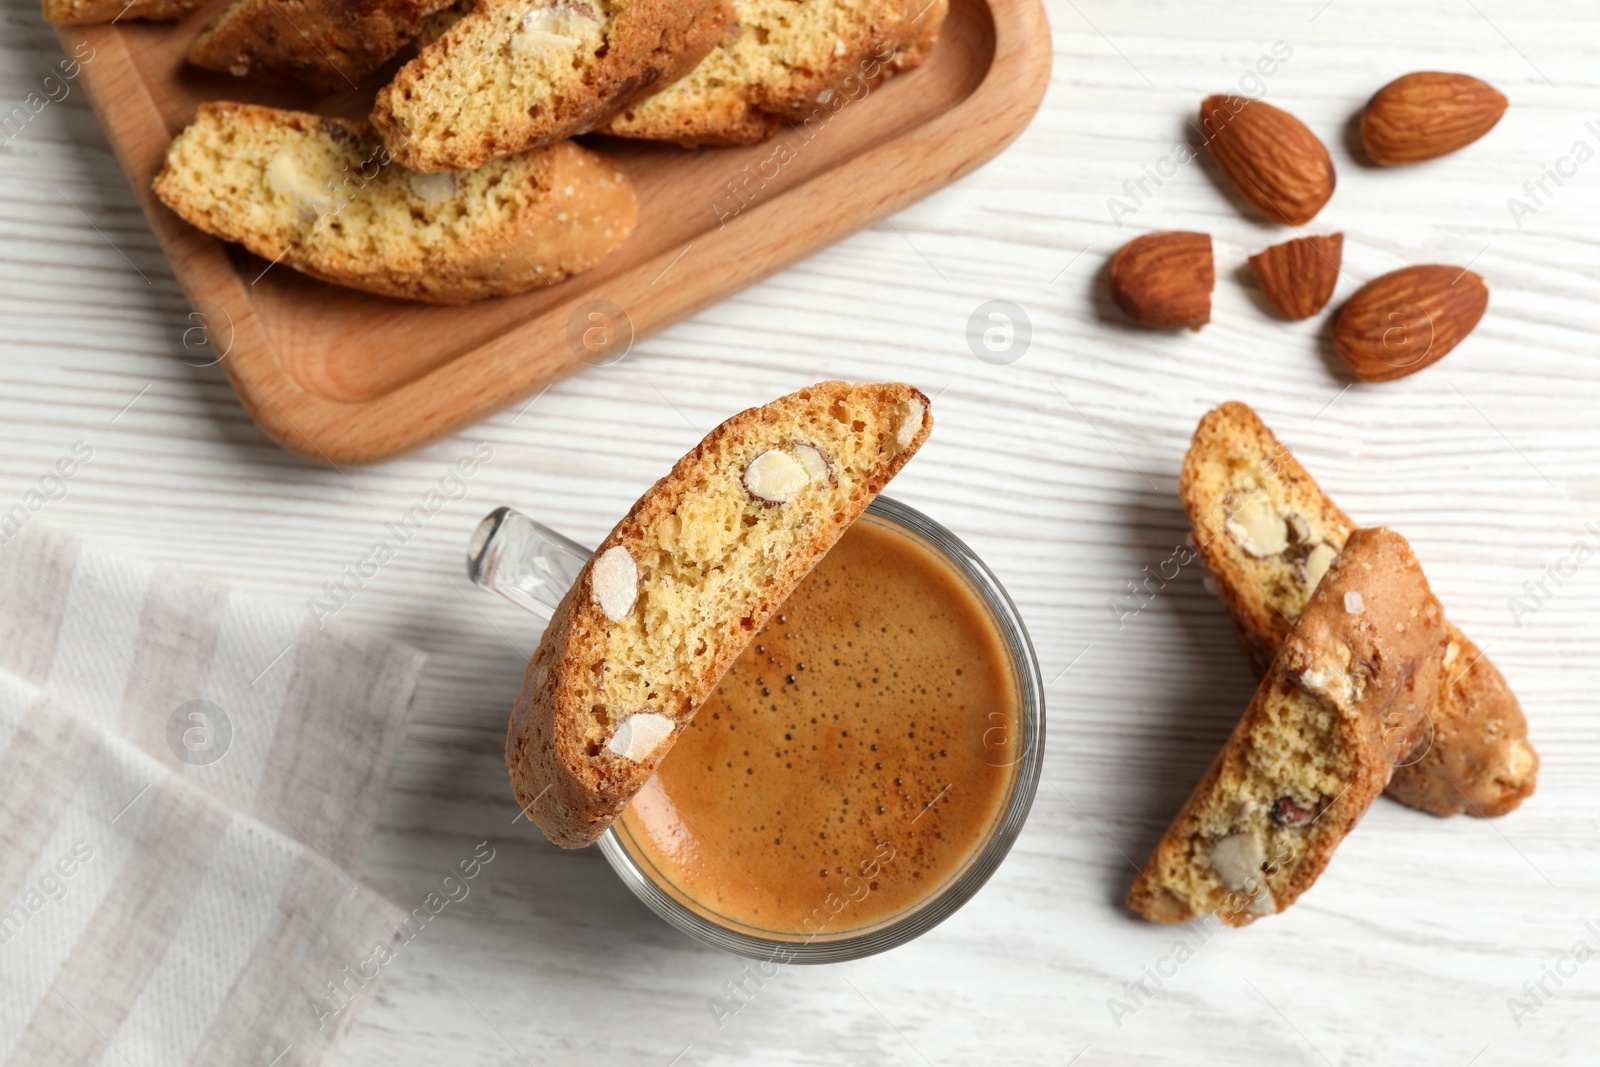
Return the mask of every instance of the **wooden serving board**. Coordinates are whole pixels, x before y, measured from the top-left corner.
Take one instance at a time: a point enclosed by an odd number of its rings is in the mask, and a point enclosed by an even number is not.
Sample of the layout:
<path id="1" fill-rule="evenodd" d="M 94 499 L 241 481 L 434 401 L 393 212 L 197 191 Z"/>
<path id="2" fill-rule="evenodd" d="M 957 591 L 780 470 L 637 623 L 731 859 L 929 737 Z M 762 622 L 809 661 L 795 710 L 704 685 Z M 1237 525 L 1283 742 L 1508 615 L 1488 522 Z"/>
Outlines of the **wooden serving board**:
<path id="1" fill-rule="evenodd" d="M 285 449 L 328 464 L 378 462 L 471 424 L 568 374 L 617 356 L 619 348 L 700 310 L 942 187 L 993 157 L 1019 134 L 1039 105 L 1051 70 L 1051 38 L 1041 0 L 953 0 L 939 45 L 922 68 L 884 83 L 812 128 L 789 127 L 764 146 L 695 150 L 602 137 L 587 139 L 620 162 L 635 184 L 640 206 L 638 228 L 618 251 L 592 271 L 545 289 L 456 308 L 411 304 L 321 283 L 216 240 L 179 220 L 149 190 L 170 141 L 206 100 L 239 100 L 361 118 L 394 64 L 358 89 L 321 100 L 307 90 L 266 85 L 188 68 L 182 58 L 192 38 L 219 8 L 202 9 L 177 24 L 133 23 L 58 29 L 68 54 L 87 55 L 80 80 L 196 314 L 191 340 L 209 344 L 253 420 Z"/>

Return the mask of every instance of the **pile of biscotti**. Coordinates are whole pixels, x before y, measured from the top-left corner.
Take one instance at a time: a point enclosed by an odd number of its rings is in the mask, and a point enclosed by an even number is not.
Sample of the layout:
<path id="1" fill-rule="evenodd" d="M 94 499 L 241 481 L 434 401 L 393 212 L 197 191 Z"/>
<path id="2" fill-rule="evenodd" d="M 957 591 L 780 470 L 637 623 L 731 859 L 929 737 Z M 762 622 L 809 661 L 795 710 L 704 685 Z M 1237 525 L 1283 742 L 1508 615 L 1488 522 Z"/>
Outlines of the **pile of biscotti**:
<path id="1" fill-rule="evenodd" d="M 350 90 L 408 48 L 415 53 L 376 94 L 369 122 L 349 122 L 303 112 L 224 102 L 208 103 L 174 141 L 153 187 L 160 199 L 191 225 L 323 280 L 390 296 L 436 303 L 461 303 L 551 284 L 593 267 L 627 239 L 638 216 L 631 182 L 616 163 L 569 139 L 590 132 L 694 146 L 755 144 L 774 136 L 782 125 L 832 111 L 879 81 L 920 64 L 937 40 L 947 0 L 453 0 L 235 0 L 192 42 L 189 63 L 236 76 L 296 82 L 323 94 Z M 201 0 L 43 0 L 44 17 L 59 24 L 182 18 Z"/>
<path id="2" fill-rule="evenodd" d="M 1150 856 L 1127 896 L 1130 908 L 1155 921 L 1180 922 L 1212 914 L 1225 925 L 1240 926 L 1285 909 L 1315 881 L 1339 844 L 1381 793 L 1434 816 L 1507 814 L 1534 791 L 1538 766 L 1522 710 L 1503 677 L 1477 645 L 1448 620 L 1404 538 L 1385 528 L 1357 529 L 1249 407 L 1237 402 L 1222 405 L 1202 418 L 1182 468 L 1180 492 L 1196 548 L 1262 682 L 1243 717 Z"/>

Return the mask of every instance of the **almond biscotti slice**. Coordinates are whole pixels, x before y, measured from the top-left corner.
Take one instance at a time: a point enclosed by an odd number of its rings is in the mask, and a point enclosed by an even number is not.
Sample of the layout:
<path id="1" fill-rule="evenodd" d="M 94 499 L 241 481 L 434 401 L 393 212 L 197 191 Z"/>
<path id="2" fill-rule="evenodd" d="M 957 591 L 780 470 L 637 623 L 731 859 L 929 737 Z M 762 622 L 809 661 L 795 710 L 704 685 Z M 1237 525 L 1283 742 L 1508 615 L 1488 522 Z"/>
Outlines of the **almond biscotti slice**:
<path id="1" fill-rule="evenodd" d="M 42 17 L 51 23 L 83 25 L 136 20 L 167 21 L 179 19 L 199 6 L 202 0 L 41 0 Z"/>
<path id="2" fill-rule="evenodd" d="M 558 607 L 530 663 L 507 730 L 506 760 L 517 802 L 555 844 L 573 849 L 596 841 L 639 790 L 745 646 L 804 577 L 926 440 L 933 424 L 926 395 L 905 384 L 854 385 L 830 380 L 733 416 L 714 430 L 648 491 L 602 543 Z"/>
<path id="3" fill-rule="evenodd" d="M 618 113 L 601 132 L 632 138 L 671 141 L 686 146 L 754 144 L 771 138 L 784 122 L 801 122 L 816 115 L 819 120 L 869 92 L 873 85 L 894 74 L 918 66 L 936 43 L 948 7 L 945 0 L 745 0 L 715 49 L 684 79 Z"/>
<path id="4" fill-rule="evenodd" d="M 293 79 L 325 93 L 353 88 L 360 79 L 376 70 L 417 35 L 431 15 L 450 4 L 453 0 L 236 0 L 192 43 L 187 58 L 190 63 L 206 69 L 274 80 Z"/>
<path id="5" fill-rule="evenodd" d="M 591 268 L 623 242 L 634 226 L 637 210 L 631 184 L 614 163 L 568 141 L 454 174 L 416 174 L 390 162 L 385 149 L 364 126 L 304 113 L 240 104 L 202 104 L 195 121 L 175 139 L 153 187 L 165 204 L 200 229 L 323 280 L 384 295 L 434 303 L 462 303 L 548 285 Z"/>
<path id="6" fill-rule="evenodd" d="M 1180 475 L 1179 494 L 1193 528 L 1194 540 L 1215 580 L 1215 590 L 1235 621 L 1240 643 L 1259 675 L 1265 671 L 1333 559 L 1356 525 L 1325 493 L 1247 404 L 1230 401 L 1207 413 L 1197 427 Z"/>
<path id="7" fill-rule="evenodd" d="M 1337 847 L 1388 783 L 1396 760 L 1414 745 L 1438 696 L 1446 639 L 1443 613 L 1407 543 L 1397 533 L 1382 528 L 1352 532 L 1284 642 L 1239 724 L 1151 855 L 1128 894 L 1128 906 L 1153 921 L 1176 923 L 1212 913 L 1225 925 L 1242 926 L 1287 908 L 1315 882 Z"/>
<path id="8" fill-rule="evenodd" d="M 408 64 L 378 94 L 371 118 L 394 158 L 415 171 L 432 172 L 481 166 L 488 161 L 590 131 L 636 99 L 684 77 L 715 45 L 733 12 L 727 0 L 481 0 Z"/>
<path id="9" fill-rule="evenodd" d="M 1183 466 L 1179 489 L 1197 546 L 1232 617 L 1242 645 L 1259 674 L 1263 672 L 1354 525 L 1246 404 L 1231 401 L 1208 413 L 1199 424 Z M 1397 771 L 1387 793 L 1397 801 L 1441 817 L 1463 813 L 1492 817 L 1510 812 L 1535 790 L 1538 761 L 1521 708 L 1499 671 L 1459 629 L 1449 623 L 1446 669 L 1430 733 Z"/>

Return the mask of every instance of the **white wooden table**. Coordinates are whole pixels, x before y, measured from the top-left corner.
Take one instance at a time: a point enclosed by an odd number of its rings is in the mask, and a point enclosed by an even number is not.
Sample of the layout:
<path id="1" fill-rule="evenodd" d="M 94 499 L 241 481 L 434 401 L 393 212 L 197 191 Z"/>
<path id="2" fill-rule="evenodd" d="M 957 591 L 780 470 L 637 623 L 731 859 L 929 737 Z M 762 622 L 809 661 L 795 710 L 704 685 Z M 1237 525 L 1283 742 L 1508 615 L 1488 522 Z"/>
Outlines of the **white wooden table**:
<path id="1" fill-rule="evenodd" d="M 421 646 L 432 659 L 363 878 L 408 908 L 484 838 L 499 850 L 486 879 L 400 954 L 340 1056 L 341 1065 L 841 1063 L 1512 1064 L 1595 1061 L 1600 962 L 1565 959 L 1580 940 L 1600 952 L 1599 722 L 1600 554 L 1575 570 L 1532 615 L 1507 606 L 1600 520 L 1600 160 L 1600 11 L 1581 0 L 1237 0 L 1227 3 L 1050 0 L 1057 66 L 1044 109 L 1017 145 L 972 178 L 778 277 L 460 437 L 375 469 L 329 470 L 291 459 L 254 430 L 217 370 L 183 363 L 187 308 L 80 93 L 47 105 L 0 153 L 0 511 L 81 439 L 95 454 L 39 519 L 299 603 L 316 594 L 481 439 L 494 458 L 355 598 L 342 617 Z M 947 523 L 988 558 L 1020 605 L 1052 685 L 1045 781 L 1018 847 L 984 892 L 947 924 L 896 952 L 847 966 L 785 970 L 720 1030 L 706 1004 L 742 966 L 675 933 L 632 899 L 595 852 L 560 853 L 514 816 L 501 758 L 504 723 L 538 624 L 464 582 L 462 548 L 477 517 L 512 502 L 582 539 L 597 539 L 645 486 L 722 416 L 812 380 L 906 378 L 937 397 L 938 433 L 892 491 Z M 1134 920 L 1119 904 L 1132 873 L 1247 701 L 1253 685 L 1221 611 L 1190 566 L 1120 629 L 1106 603 L 1184 537 L 1175 477 L 1194 422 L 1229 397 L 1250 401 L 1357 520 L 1394 525 L 1413 541 L 1452 617 L 1488 649 L 1520 694 L 1544 761 L 1539 794 L 1507 819 L 1438 821 L 1380 800 L 1312 892 L 1286 915 L 1211 939 Z M 1264 87 L 1325 137 L 1339 169 L 1339 191 L 1312 229 L 1348 233 L 1340 300 L 1372 276 L 1412 262 L 1470 263 L 1491 286 L 1489 314 L 1468 341 L 1433 370 L 1389 385 L 1348 387 L 1316 322 L 1288 325 L 1267 316 L 1240 274 L 1247 255 L 1287 234 L 1243 215 L 1206 162 L 1182 168 L 1117 228 L 1107 202 L 1175 149 L 1203 94 L 1233 89 L 1277 40 L 1293 49 Z M 1345 141 L 1348 121 L 1377 86 L 1410 69 L 1469 70 L 1506 91 L 1512 108 L 1490 138 L 1446 161 L 1385 173 L 1356 164 Z M 1147 332 L 1121 324 L 1103 294 L 1103 264 L 1123 240 L 1162 227 L 1211 231 L 1219 257 L 1214 322 L 1198 335 Z M 30 3 L 14 0 L 0 47 L 0 104 L 21 103 L 60 55 Z M 1032 345 L 1016 363 L 990 366 L 968 351 L 967 316 L 991 298 L 1017 302 L 1032 320 Z M 1565 155 L 1571 177 L 1525 192 Z M 1508 197 L 1536 209 L 1514 220 Z"/>

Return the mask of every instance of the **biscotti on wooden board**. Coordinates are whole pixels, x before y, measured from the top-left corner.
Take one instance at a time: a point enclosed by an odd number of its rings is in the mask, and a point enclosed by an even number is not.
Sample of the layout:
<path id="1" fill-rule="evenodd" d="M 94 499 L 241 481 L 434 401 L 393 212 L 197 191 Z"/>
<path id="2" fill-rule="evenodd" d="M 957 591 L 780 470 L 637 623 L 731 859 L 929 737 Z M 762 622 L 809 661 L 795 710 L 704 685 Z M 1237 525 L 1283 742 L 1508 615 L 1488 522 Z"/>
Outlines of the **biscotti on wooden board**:
<path id="1" fill-rule="evenodd" d="M 187 61 L 200 67 L 236 75 L 298 81 L 328 94 L 353 88 L 362 77 L 376 70 L 416 36 L 428 18 L 453 0 L 236 0 L 191 44 Z"/>
<path id="2" fill-rule="evenodd" d="M 830 380 L 735 415 L 715 429 L 651 488 L 603 541 L 560 604 L 530 662 L 508 728 L 505 756 L 517 802 L 554 843 L 571 849 L 596 841 L 640 789 L 745 646 L 805 576 L 927 439 L 933 425 L 927 396 L 905 384 L 854 385 Z"/>
<path id="3" fill-rule="evenodd" d="M 453 174 L 416 174 L 389 162 L 386 151 L 365 126 L 304 113 L 240 104 L 203 104 L 194 122 L 175 139 L 153 187 L 160 199 L 191 224 L 268 259 L 333 283 L 395 297 L 435 303 L 462 303 L 548 285 L 591 268 L 623 242 L 634 227 L 637 209 L 630 181 L 611 161 L 568 141 Z"/>
<path id="4" fill-rule="evenodd" d="M 416 171 L 431 172 L 478 167 L 493 159 L 538 147 L 599 127 L 622 107 L 685 76 L 716 44 L 733 13 L 728 0 L 495 0 L 478 0 L 464 16 L 418 54 L 378 94 L 371 118 L 395 160 Z"/>
<path id="5" fill-rule="evenodd" d="M 1339 844 L 1389 782 L 1395 763 L 1416 744 L 1439 693 L 1446 639 L 1443 614 L 1405 540 L 1383 528 L 1352 532 L 1283 642 L 1241 721 L 1149 858 L 1126 898 L 1130 908 L 1157 922 L 1181 922 L 1207 914 L 1232 927 L 1287 909 L 1317 879 Z"/>
<path id="6" fill-rule="evenodd" d="M 1264 670 L 1300 615 L 1334 555 L 1342 548 L 1354 525 L 1246 404 L 1231 402 L 1208 412 L 1197 428 L 1180 476 L 1180 495 L 1193 527 L 1193 538 L 1234 621 L 1242 646 L 1259 673 Z M 1497 668 L 1458 628 L 1447 623 L 1448 645 L 1438 701 L 1427 735 L 1397 770 L 1387 790 L 1393 799 L 1436 815 L 1498 816 L 1515 809 L 1535 788 L 1539 757 L 1527 739 L 1527 723 L 1517 700 Z"/>
<path id="7" fill-rule="evenodd" d="M 457 0 L 457 2 L 441 8 L 423 20 L 415 37 L 414 42 L 419 51 L 438 41 L 447 31 L 464 17 L 475 5 L 475 0 Z"/>
<path id="8" fill-rule="evenodd" d="M 200 6 L 200 0 L 41 0 L 42 15 L 45 20 L 59 24 L 92 24 L 138 20 L 167 21 L 180 18 Z"/>
<path id="9" fill-rule="evenodd" d="M 886 78 L 919 65 L 936 42 L 947 11 L 947 0 L 749 0 L 736 6 L 737 18 L 729 24 L 716 48 L 683 79 L 619 112 L 601 131 L 625 137 L 675 142 L 687 146 L 755 144 L 769 138 L 786 122 L 802 122 L 815 115 L 824 118 Z"/>

